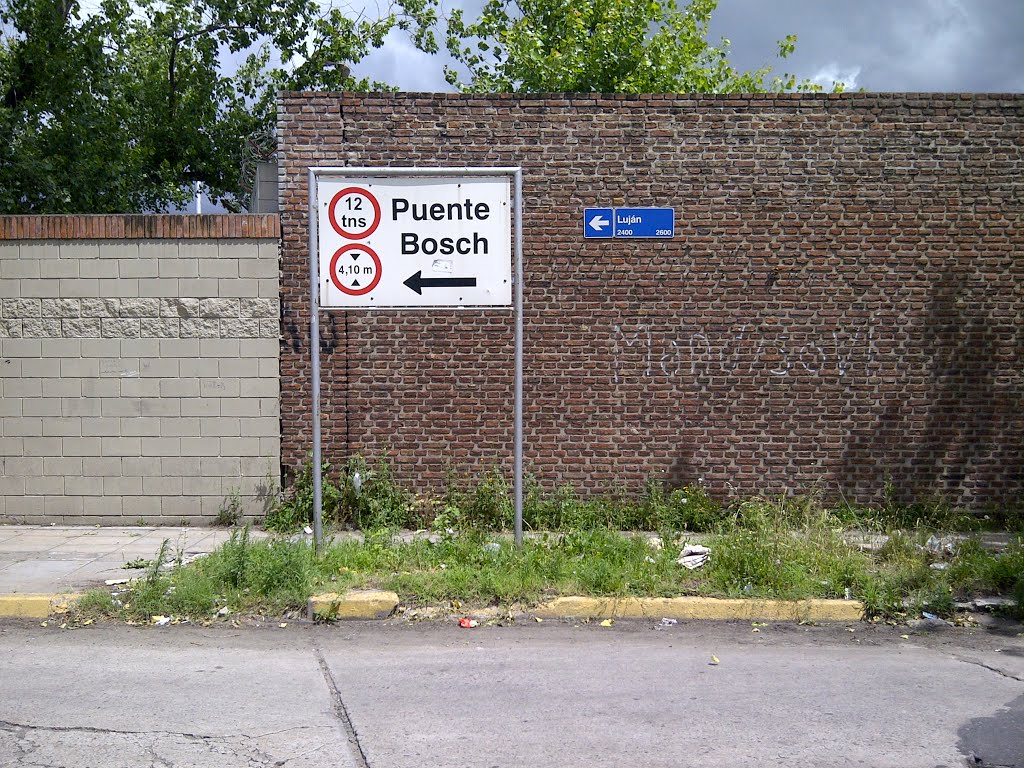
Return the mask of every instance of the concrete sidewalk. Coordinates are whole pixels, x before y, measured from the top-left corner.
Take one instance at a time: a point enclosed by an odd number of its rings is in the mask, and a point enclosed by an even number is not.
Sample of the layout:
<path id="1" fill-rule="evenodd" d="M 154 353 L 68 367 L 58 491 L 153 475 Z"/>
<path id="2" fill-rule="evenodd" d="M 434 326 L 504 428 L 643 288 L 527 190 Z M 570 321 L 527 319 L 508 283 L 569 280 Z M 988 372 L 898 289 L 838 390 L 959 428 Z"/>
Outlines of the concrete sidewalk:
<path id="1" fill-rule="evenodd" d="M 168 540 L 171 552 L 176 554 L 180 550 L 187 557 L 210 552 L 229 538 L 232 532 L 228 529 L 142 526 L 108 527 L 18 525 L 0 525 L 0 595 L 45 594 L 76 592 L 102 585 L 106 580 L 138 576 L 143 570 L 123 568 L 128 562 L 155 558 L 164 540 Z M 252 536 L 266 535 L 253 530 Z"/>

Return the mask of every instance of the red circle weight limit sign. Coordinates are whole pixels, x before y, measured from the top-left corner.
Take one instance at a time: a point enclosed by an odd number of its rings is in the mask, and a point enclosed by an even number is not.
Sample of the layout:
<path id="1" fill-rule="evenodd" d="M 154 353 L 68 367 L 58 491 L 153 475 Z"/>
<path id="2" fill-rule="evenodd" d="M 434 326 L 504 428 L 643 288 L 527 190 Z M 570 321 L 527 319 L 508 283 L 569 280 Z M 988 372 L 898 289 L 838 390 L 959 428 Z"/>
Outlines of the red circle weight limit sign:
<path id="1" fill-rule="evenodd" d="M 360 244 L 349 244 L 339 249 L 332 257 L 329 268 L 331 280 L 336 287 L 344 293 L 351 296 L 361 296 L 367 294 L 375 288 L 381 279 L 382 269 L 380 258 L 372 249 Z"/>
<path id="2" fill-rule="evenodd" d="M 364 239 L 375 231 L 381 220 L 381 209 L 377 200 L 368 190 L 361 187 L 352 186 L 342 189 L 333 196 L 328 207 L 328 212 L 331 225 L 336 232 L 347 239 Z"/>

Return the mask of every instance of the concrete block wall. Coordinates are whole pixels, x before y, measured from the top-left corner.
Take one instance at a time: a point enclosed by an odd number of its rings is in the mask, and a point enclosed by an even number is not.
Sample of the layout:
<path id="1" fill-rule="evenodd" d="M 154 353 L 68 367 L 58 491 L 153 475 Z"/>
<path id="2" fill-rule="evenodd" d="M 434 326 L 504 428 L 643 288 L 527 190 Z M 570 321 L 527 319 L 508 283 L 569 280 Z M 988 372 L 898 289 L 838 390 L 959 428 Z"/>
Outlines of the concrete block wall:
<path id="1" fill-rule="evenodd" d="M 236 490 L 246 515 L 259 515 L 267 487 L 279 483 L 279 382 L 278 229 L 276 216 L 215 216 L 0 217 L 0 520 L 86 524 L 211 522 Z"/>

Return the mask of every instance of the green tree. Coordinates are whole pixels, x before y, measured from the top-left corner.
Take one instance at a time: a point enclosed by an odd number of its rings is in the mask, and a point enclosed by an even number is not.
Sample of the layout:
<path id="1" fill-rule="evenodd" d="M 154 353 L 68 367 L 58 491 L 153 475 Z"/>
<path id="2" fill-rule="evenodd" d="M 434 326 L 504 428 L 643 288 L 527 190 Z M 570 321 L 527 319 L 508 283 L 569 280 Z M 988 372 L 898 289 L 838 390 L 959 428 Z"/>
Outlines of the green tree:
<path id="1" fill-rule="evenodd" d="M 0 213 L 127 212 L 157 209 L 190 200 L 194 182 L 201 182 L 212 197 L 233 209 L 244 208 L 246 181 L 241 170 L 247 142 L 259 143 L 274 131 L 276 92 L 281 89 L 373 89 L 387 86 L 353 78 L 350 69 L 394 29 L 405 30 L 422 50 L 437 50 L 430 30 L 435 20 L 434 0 L 402 0 L 379 19 L 353 18 L 313 0 L 105 0 L 91 13 L 83 13 L 76 0 L 0 0 L 0 133 Z"/>
<path id="2" fill-rule="evenodd" d="M 818 86 L 790 75 L 770 77 L 771 66 L 748 72 L 734 70 L 728 59 L 730 42 L 725 38 L 715 45 L 708 42 L 708 27 L 718 0 L 694 0 L 681 7 L 673 0 L 488 0 L 477 20 L 467 24 L 462 11 L 454 10 L 448 22 L 447 47 L 453 58 L 467 69 L 470 77 L 464 83 L 455 69 L 446 67 L 447 82 L 463 90 L 481 92 L 531 92 L 722 93 L 803 90 L 819 90 Z M 796 38 L 791 35 L 779 43 L 779 57 L 785 59 L 794 49 Z"/>

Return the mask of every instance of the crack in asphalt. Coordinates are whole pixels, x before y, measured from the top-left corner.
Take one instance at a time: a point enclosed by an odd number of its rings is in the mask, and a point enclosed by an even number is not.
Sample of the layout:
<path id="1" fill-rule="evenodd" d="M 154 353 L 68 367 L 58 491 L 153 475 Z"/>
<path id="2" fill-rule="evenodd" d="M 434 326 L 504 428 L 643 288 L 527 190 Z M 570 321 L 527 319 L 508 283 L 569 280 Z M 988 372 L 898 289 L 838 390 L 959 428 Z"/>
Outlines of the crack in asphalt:
<path id="1" fill-rule="evenodd" d="M 35 725 L 4 720 L 0 720 L 0 728 L 12 730 L 40 731 L 71 733 L 80 732 L 101 734 L 136 735 L 174 736 L 203 741 L 227 739 L 233 736 L 220 736 L 161 730 L 143 731 L 124 730 L 89 726 L 61 726 Z"/>
<path id="2" fill-rule="evenodd" d="M 216 735 L 164 730 L 129 730 L 88 726 L 61 726 L 35 725 L 4 720 L 0 719 L 0 728 L 36 731 L 67 732 L 81 732 L 105 734 L 175 736 L 205 741 L 214 740 L 243 739 L 257 739 L 297 730 L 321 729 L 329 726 L 319 725 L 302 725 L 256 734 L 239 733 Z"/>
<path id="3" fill-rule="evenodd" d="M 142 742 L 137 745 L 150 759 L 153 765 L 174 768 L 175 763 L 161 755 L 156 739 L 183 739 L 186 743 L 201 744 L 205 752 L 212 754 L 232 755 L 255 767 L 280 768 L 293 760 L 301 758 L 322 748 L 322 744 L 304 753 L 277 760 L 254 743 L 258 739 L 292 731 L 333 728 L 329 725 L 295 726 L 253 735 L 245 734 L 214 735 L 164 730 L 127 730 L 89 726 L 63 726 L 35 725 L 0 719 L 0 731 L 12 734 L 15 740 L 14 745 L 20 753 L 15 764 L 29 765 L 24 760 L 40 749 L 40 743 L 29 735 L 35 733 L 95 734 L 117 737 L 150 737 L 151 743 Z M 45 766 L 45 763 L 31 762 L 36 766 Z"/>
<path id="4" fill-rule="evenodd" d="M 158 755 L 154 746 L 150 744 L 145 750 L 152 760 L 154 766 L 159 766 L 162 768 L 174 768 L 174 763 Z"/>
<path id="5" fill-rule="evenodd" d="M 370 768 L 369 763 L 337 684 L 323 654 L 322 650 L 317 646 L 313 646 L 313 649 L 333 702 L 335 714 L 342 725 L 354 759 L 359 768 Z"/>
<path id="6" fill-rule="evenodd" d="M 948 654 L 954 659 L 963 663 L 974 665 L 995 673 L 1005 678 L 1020 682 L 1024 682 L 1024 678 L 1019 677 L 996 667 L 990 665 L 978 660 L 964 657 L 954 653 Z"/>

